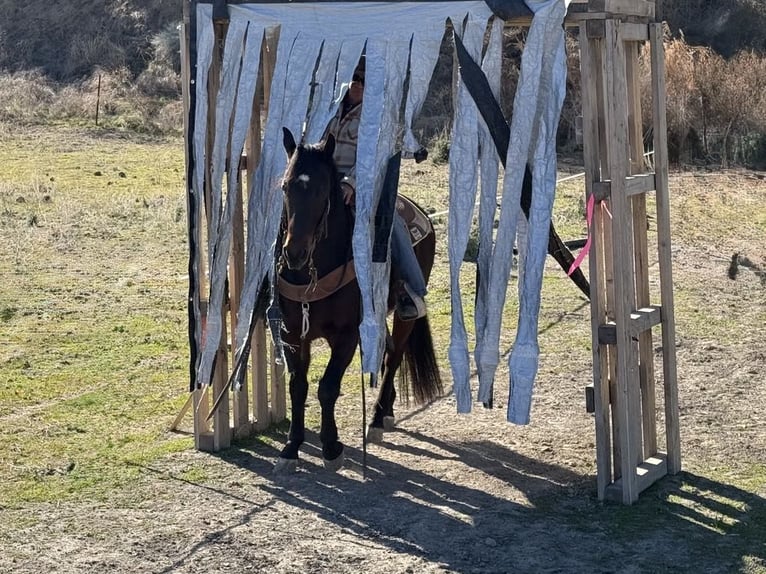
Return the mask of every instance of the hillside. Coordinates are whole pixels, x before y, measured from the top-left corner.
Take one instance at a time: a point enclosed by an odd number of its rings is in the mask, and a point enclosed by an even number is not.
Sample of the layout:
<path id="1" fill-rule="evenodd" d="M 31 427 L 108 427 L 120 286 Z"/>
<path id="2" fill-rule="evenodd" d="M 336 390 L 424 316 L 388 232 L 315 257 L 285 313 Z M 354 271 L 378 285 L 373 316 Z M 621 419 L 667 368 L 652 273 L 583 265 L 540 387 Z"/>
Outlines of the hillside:
<path id="1" fill-rule="evenodd" d="M 151 42 L 154 35 L 181 19 L 182 0 L 29 0 L 22 2 L 15 0 L 0 0 L 0 70 L 14 72 L 39 68 L 52 79 L 60 81 L 76 80 L 88 76 L 97 67 L 109 70 L 126 68 L 136 75 L 145 69 L 152 58 Z"/>
<path id="2" fill-rule="evenodd" d="M 718 53 L 727 58 L 739 51 L 751 49 L 761 53 L 766 53 L 766 3 L 761 0 L 735 0 L 727 2 L 720 2 L 716 0 L 666 0 L 663 4 L 663 14 L 675 36 L 682 33 L 688 43 L 699 46 L 708 46 Z"/>

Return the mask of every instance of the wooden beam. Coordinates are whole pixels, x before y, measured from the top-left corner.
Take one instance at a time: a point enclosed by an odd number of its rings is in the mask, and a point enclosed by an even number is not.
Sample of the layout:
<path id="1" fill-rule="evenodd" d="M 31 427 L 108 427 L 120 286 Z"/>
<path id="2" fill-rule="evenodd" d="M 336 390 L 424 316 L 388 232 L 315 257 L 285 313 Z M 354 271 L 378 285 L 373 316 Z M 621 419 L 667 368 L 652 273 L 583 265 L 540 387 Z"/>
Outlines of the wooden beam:
<path id="1" fill-rule="evenodd" d="M 236 202 L 232 225 L 232 238 L 229 268 L 231 343 L 234 343 L 238 322 L 238 314 L 245 273 L 244 268 L 245 247 L 244 232 L 243 193 L 243 179 L 238 169 L 237 177 L 238 196 L 229 198 Z M 250 426 L 248 400 L 249 396 L 247 374 L 244 374 L 240 390 L 232 393 L 233 411 L 233 421 L 234 432 L 237 437 L 247 436 L 250 432 Z M 232 360 L 234 353 L 234 346 L 232 345 Z"/>
<path id="2" fill-rule="evenodd" d="M 268 386 L 268 359 L 264 321 L 259 319 L 253 330 L 251 349 L 252 373 L 252 406 L 253 428 L 258 431 L 265 430 L 269 425 Z M 264 90 L 264 68 L 263 61 L 258 76 L 247 143 L 247 180 L 248 184 L 254 181 L 261 155 L 262 139 L 262 112 L 268 92 Z M 266 38 L 262 42 L 261 50 L 262 58 L 266 51 Z"/>
<path id="3" fill-rule="evenodd" d="M 631 312 L 628 330 L 630 335 L 633 340 L 653 327 L 660 324 L 662 317 L 662 308 L 658 305 L 651 305 Z M 615 345 L 617 342 L 617 331 L 615 321 L 608 321 L 598 326 L 598 331 L 599 343 L 605 345 Z"/>
<path id="4" fill-rule="evenodd" d="M 193 403 L 193 394 L 190 392 L 184 404 L 168 430 L 173 431 L 177 431 L 182 421 L 186 414 L 189 410 Z"/>
<path id="5" fill-rule="evenodd" d="M 268 391 L 268 360 L 266 334 L 263 321 L 259 320 L 254 329 L 252 346 L 253 404 L 254 428 L 257 430 L 264 430 L 270 425 Z"/>
<path id="6" fill-rule="evenodd" d="M 669 192 L 668 180 L 667 125 L 665 103 L 666 90 L 662 23 L 650 26 L 654 136 L 655 170 L 657 174 L 657 191 L 656 195 L 657 217 L 658 250 L 661 285 L 661 298 L 663 307 L 662 320 L 663 372 L 668 470 L 672 474 L 678 473 L 681 469 L 679 414 L 675 344 L 675 332 L 672 267 Z"/>
<path id="7" fill-rule="evenodd" d="M 649 31 L 647 23 L 627 22 L 622 23 L 624 41 L 629 42 L 642 42 L 649 40 Z M 606 16 L 603 18 L 594 18 L 587 21 L 586 35 L 590 38 L 605 38 L 605 24 Z"/>
<path id="8" fill-rule="evenodd" d="M 639 377 L 641 392 L 642 435 L 643 455 L 645 459 L 657 452 L 656 398 L 654 374 L 654 356 L 652 330 L 643 326 L 637 336 L 639 344 Z M 643 177 L 640 173 L 645 167 L 643 136 L 643 124 L 640 83 L 639 54 L 639 46 L 637 42 L 626 42 L 626 63 L 628 86 L 630 169 L 631 175 L 627 180 Z M 633 224 L 634 266 L 636 297 L 635 304 L 640 310 L 650 304 L 646 193 L 630 194 L 632 204 Z M 631 317 L 631 325 L 635 328 L 637 322 Z M 644 31 L 648 34 L 648 26 L 643 26 Z M 654 185 L 654 174 L 649 174 Z M 620 28 L 625 30 L 628 25 L 624 25 Z"/>
<path id="9" fill-rule="evenodd" d="M 628 16 L 633 16 L 645 18 L 654 18 L 655 10 L 654 0 L 589 0 L 588 12 L 607 12 L 611 17 Z"/>
<path id="10" fill-rule="evenodd" d="M 629 328 L 631 308 L 635 298 L 634 291 L 631 206 L 625 191 L 625 177 L 629 174 L 628 110 L 625 44 L 622 39 L 620 23 L 615 20 L 607 20 L 606 25 L 604 74 L 606 79 L 607 138 L 608 142 L 609 166 L 612 182 L 612 239 L 615 267 L 614 272 L 616 340 L 617 354 L 616 377 L 617 392 L 614 406 L 620 433 L 621 464 L 621 476 L 623 480 L 623 503 L 630 504 L 637 499 L 638 493 L 632 471 L 641 458 L 640 397 L 638 382 L 638 361 Z"/>
<path id="11" fill-rule="evenodd" d="M 635 16 L 649 18 L 654 18 L 655 12 L 655 5 L 653 0 L 600 0 L 604 2 L 604 10 L 616 16 Z"/>
<path id="12" fill-rule="evenodd" d="M 598 344 L 598 325 L 607 319 L 607 299 L 604 256 L 604 216 L 601 209 L 596 209 L 594 215 L 592 232 L 595 242 L 589 254 L 589 262 L 592 339 L 593 374 L 593 408 L 595 416 L 595 435 L 597 471 L 597 492 L 599 499 L 603 499 L 608 485 L 612 482 L 612 430 L 610 422 L 610 402 L 608 349 Z M 586 198 L 594 193 L 594 183 L 601 178 L 601 158 L 602 148 L 600 144 L 600 108 L 599 103 L 603 80 L 601 73 L 601 40 L 586 38 L 586 22 L 580 25 L 581 75 L 583 110 L 583 133 Z"/>
<path id="13" fill-rule="evenodd" d="M 286 392 L 285 383 L 284 366 L 276 361 L 275 346 L 270 344 L 271 366 L 271 375 L 270 379 L 271 383 L 271 422 L 274 423 L 280 422 L 286 418 Z"/>
<path id="14" fill-rule="evenodd" d="M 230 414 L 230 403 L 228 395 L 228 386 L 229 347 L 227 340 L 228 335 L 226 313 L 228 309 L 224 301 L 221 309 L 209 309 L 208 311 L 220 314 L 221 322 L 221 333 L 214 363 L 214 368 L 212 380 L 212 389 L 213 397 L 217 397 L 224 393 L 225 397 L 213 414 L 213 434 L 214 450 L 218 451 L 230 447 L 231 439 Z M 208 81 L 208 129 L 206 145 L 207 157 L 212 157 L 216 130 L 216 104 L 218 100 L 218 90 L 220 83 L 224 45 L 228 25 L 226 21 L 216 20 L 214 24 L 215 39 Z M 218 218 L 219 214 L 211 212 L 212 204 L 212 164 L 208 161 L 206 166 L 205 189 L 208 230 L 210 228 L 212 220 Z"/>

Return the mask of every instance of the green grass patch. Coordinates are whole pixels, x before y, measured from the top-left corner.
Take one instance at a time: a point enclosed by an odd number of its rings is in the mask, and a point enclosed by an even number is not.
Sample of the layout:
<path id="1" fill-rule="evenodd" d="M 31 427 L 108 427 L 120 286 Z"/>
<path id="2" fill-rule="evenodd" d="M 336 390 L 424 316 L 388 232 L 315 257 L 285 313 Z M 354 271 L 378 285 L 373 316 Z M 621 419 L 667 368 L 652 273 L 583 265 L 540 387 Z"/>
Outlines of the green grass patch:
<path id="1" fill-rule="evenodd" d="M 167 437 L 165 432 L 184 401 L 188 375 L 188 347 L 186 325 L 186 244 L 182 141 L 178 139 L 127 139 L 119 134 L 58 128 L 39 131 L 30 129 L 0 143 L 0 239 L 8 247 L 0 257 L 0 274 L 5 279 L 0 313 L 0 433 L 0 478 L 5 486 L 0 497 L 0 505 L 13 506 L 26 501 L 49 501 L 83 497 L 103 497 L 139 475 L 135 466 L 192 445 L 191 438 Z"/>

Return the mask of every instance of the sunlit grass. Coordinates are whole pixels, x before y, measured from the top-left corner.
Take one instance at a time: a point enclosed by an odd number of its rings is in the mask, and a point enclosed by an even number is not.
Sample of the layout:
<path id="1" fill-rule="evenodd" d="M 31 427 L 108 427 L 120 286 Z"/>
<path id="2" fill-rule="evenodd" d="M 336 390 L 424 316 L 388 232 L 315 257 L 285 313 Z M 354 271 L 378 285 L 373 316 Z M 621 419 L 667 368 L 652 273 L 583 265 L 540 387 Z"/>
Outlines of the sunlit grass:
<path id="1" fill-rule="evenodd" d="M 188 373 L 185 315 L 186 257 L 182 143 L 180 139 L 132 141 L 107 133 L 53 129 L 47 132 L 28 130 L 0 143 L 0 238 L 6 246 L 0 257 L 3 299 L 0 328 L 0 450 L 0 478 L 4 484 L 0 505 L 86 496 L 105 496 L 108 490 L 135 478 L 136 470 L 125 463 L 149 460 L 192 445 L 191 439 L 165 436 L 171 420 L 183 403 Z"/>

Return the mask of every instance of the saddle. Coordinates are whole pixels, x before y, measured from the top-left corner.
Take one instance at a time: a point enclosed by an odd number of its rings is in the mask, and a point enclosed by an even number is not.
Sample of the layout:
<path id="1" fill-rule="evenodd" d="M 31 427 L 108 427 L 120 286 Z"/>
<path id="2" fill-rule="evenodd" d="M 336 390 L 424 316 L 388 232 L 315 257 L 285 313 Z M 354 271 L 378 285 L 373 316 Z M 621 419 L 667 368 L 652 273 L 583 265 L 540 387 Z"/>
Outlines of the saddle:
<path id="1" fill-rule="evenodd" d="M 397 212 L 404 222 L 409 232 L 413 246 L 417 245 L 422 240 L 433 231 L 430 221 L 426 213 L 409 198 L 400 194 L 396 200 L 396 208 Z"/>

